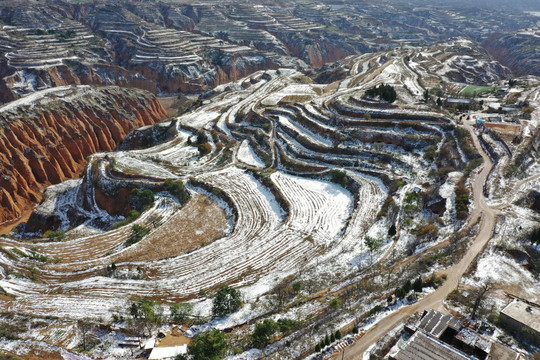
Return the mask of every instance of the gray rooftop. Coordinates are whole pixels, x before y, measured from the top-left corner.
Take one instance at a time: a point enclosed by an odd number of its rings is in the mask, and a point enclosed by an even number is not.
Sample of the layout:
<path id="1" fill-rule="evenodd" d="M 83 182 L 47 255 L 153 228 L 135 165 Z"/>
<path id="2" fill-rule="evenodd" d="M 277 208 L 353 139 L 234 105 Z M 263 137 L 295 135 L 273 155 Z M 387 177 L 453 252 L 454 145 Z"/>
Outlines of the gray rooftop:
<path id="1" fill-rule="evenodd" d="M 540 333 L 540 306 L 535 304 L 528 303 L 516 299 L 513 301 L 502 310 L 502 313 L 531 328 Z"/>
<path id="2" fill-rule="evenodd" d="M 431 310 L 425 314 L 420 321 L 418 328 L 423 330 L 428 333 L 437 338 L 439 338 L 448 327 L 455 329 L 457 332 L 462 326 L 462 322 L 458 319 L 450 315 L 444 314 L 434 310 Z"/>
<path id="3" fill-rule="evenodd" d="M 472 358 L 470 357 L 429 335 L 419 330 L 411 337 L 405 346 L 398 351 L 398 353 L 393 357 L 398 360 L 468 360 Z"/>

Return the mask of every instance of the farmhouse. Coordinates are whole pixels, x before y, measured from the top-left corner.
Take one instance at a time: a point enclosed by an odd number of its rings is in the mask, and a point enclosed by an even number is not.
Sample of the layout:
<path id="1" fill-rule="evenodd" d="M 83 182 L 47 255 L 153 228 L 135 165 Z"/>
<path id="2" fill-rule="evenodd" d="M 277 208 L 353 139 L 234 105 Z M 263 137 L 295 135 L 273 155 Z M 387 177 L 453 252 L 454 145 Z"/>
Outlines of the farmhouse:
<path id="1" fill-rule="evenodd" d="M 501 311 L 499 319 L 504 325 L 518 337 L 526 339 L 536 346 L 540 346 L 540 305 L 528 301 L 517 299 L 515 299 Z"/>

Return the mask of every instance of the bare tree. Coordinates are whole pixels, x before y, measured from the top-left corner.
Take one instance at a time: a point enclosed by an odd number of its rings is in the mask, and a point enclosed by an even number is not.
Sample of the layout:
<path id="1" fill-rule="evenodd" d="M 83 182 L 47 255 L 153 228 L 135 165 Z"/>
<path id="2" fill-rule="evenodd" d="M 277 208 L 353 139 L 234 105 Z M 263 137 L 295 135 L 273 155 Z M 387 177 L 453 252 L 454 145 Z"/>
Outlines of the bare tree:
<path id="1" fill-rule="evenodd" d="M 88 340 L 89 334 L 92 328 L 92 324 L 87 320 L 89 319 L 82 319 L 77 321 L 77 326 L 79 330 L 81 333 L 82 338 L 82 342 L 81 346 L 83 351 L 87 351 L 89 346 L 89 342 Z"/>
<path id="2" fill-rule="evenodd" d="M 488 280 L 484 283 L 478 288 L 471 292 L 474 298 L 473 308 L 471 316 L 472 320 L 475 320 L 477 311 L 481 305 L 486 296 L 490 291 L 494 289 L 494 285 L 493 282 Z"/>

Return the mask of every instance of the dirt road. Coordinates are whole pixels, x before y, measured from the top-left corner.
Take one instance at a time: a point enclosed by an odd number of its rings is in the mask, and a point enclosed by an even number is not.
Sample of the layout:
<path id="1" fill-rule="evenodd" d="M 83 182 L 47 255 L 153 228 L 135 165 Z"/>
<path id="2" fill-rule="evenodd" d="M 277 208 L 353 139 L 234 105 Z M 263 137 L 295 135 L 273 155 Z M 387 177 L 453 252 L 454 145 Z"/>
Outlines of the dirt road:
<path id="1" fill-rule="evenodd" d="M 380 321 L 366 332 L 364 336 L 352 345 L 345 349 L 345 354 L 343 358 L 349 360 L 358 359 L 362 359 L 363 353 L 378 340 L 387 334 L 406 318 L 417 312 L 425 310 L 441 308 L 443 300 L 457 287 L 461 278 L 471 263 L 483 249 L 491 238 L 495 225 L 496 213 L 486 203 L 483 193 L 483 186 L 492 167 L 492 164 L 489 158 L 483 151 L 470 125 L 465 125 L 465 128 L 471 133 L 475 146 L 482 155 L 484 162 L 484 167 L 475 178 L 472 185 L 473 196 L 472 205 L 474 208 L 469 217 L 469 223 L 474 222 L 480 216 L 482 216 L 479 233 L 460 262 L 456 264 L 447 270 L 448 275 L 445 283 L 434 292 L 414 304 L 404 307 L 388 316 Z M 344 354 L 338 353 L 333 358 L 341 359 Z"/>

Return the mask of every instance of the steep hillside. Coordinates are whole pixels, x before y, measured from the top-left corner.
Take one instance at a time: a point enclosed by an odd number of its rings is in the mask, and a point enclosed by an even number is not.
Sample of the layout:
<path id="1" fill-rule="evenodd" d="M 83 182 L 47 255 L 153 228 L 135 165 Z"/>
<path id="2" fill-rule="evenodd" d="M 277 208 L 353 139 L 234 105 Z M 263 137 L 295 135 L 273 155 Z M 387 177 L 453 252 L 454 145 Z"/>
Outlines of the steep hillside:
<path id="1" fill-rule="evenodd" d="M 485 41 L 484 45 L 488 52 L 497 60 L 511 69 L 517 76 L 530 75 L 540 75 L 540 31 L 523 31 L 514 34 L 494 35 Z"/>
<path id="2" fill-rule="evenodd" d="M 69 86 L 40 91 L 0 108 L 0 185 L 0 223 L 15 219 L 41 199 L 41 190 L 46 186 L 78 177 L 86 164 L 86 157 L 96 152 L 113 150 L 120 141 L 133 129 L 158 122 L 165 117 L 165 111 L 154 96 L 141 90 L 123 89 L 116 87 L 95 88 L 87 86 Z"/>

